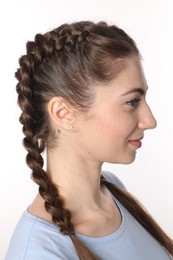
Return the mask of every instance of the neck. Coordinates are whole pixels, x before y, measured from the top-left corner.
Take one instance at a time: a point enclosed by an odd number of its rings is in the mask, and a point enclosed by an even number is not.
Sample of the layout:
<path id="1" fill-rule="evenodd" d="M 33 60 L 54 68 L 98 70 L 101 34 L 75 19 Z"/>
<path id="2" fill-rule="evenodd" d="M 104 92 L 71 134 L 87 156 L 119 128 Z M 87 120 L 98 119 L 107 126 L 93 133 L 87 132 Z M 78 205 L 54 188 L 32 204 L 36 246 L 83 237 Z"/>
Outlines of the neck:
<path id="1" fill-rule="evenodd" d="M 72 153 L 61 153 L 55 152 L 51 151 L 47 151 L 47 172 L 55 185 L 58 187 L 58 193 L 63 199 L 64 203 L 63 207 L 70 211 L 71 215 L 70 220 L 74 227 L 75 232 L 95 237 L 98 236 L 103 236 L 111 233 L 118 228 L 121 222 L 121 214 L 115 204 L 111 194 L 104 186 L 100 186 L 101 163 L 97 163 L 91 160 L 86 160 L 87 156 L 75 156 L 74 149 Z M 46 211 L 44 205 L 44 200 L 39 194 L 29 209 L 31 213 L 52 223 L 52 215 Z"/>
<path id="2" fill-rule="evenodd" d="M 99 207 L 101 202 L 100 176 L 101 172 L 101 168 L 102 164 L 93 162 L 91 160 L 87 162 L 87 160 L 78 156 L 75 156 L 74 152 L 72 153 L 68 152 L 68 157 L 66 152 L 66 154 L 64 154 L 53 151 L 49 150 L 47 152 L 47 172 L 50 176 L 54 184 L 58 186 L 59 193 L 63 198 L 65 203 L 65 207 L 69 209 L 72 212 L 78 212 L 79 209 L 82 210 L 82 208 Z"/>

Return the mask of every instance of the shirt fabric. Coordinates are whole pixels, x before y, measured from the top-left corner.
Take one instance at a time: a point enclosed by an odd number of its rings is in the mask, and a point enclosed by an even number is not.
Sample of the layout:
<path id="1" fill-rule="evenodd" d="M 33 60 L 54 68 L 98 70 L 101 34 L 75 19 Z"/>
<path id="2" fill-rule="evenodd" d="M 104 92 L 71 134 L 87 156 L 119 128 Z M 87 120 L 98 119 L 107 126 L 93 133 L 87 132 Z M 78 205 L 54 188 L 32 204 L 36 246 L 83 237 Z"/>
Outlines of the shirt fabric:
<path id="1" fill-rule="evenodd" d="M 120 226 L 116 231 L 109 235 L 95 238 L 82 235 L 77 233 L 76 235 L 102 260 L 170 260 L 171 258 L 166 251 L 136 220 L 121 204 L 115 197 L 113 197 L 115 202 L 119 209 L 122 217 L 122 221 Z M 65 236 L 61 234 L 59 228 L 52 224 L 31 214 L 26 210 L 23 214 L 16 227 L 14 232 L 6 255 L 5 260 L 55 260 L 59 259 L 68 260 L 66 259 L 75 260 L 79 260 L 71 240 L 69 236 Z M 114 174 L 107 172 L 103 172 L 102 174 L 105 178 L 119 186 L 125 188 L 121 182 Z"/>

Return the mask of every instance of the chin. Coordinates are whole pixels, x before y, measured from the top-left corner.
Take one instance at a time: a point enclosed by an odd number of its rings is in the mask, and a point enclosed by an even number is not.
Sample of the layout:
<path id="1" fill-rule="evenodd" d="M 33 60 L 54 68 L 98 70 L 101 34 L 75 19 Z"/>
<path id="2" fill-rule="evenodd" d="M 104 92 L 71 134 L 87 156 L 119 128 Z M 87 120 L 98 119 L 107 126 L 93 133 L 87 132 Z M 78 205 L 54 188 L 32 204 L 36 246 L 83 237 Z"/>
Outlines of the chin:
<path id="1" fill-rule="evenodd" d="M 134 158 L 130 158 L 123 163 L 124 164 L 130 164 L 134 162 L 136 158 L 136 154 L 135 156 L 132 157 Z"/>
<path id="2" fill-rule="evenodd" d="M 128 156 L 127 158 L 127 156 L 122 158 L 118 160 L 112 159 L 114 160 L 107 161 L 107 163 L 119 164 L 123 164 L 127 165 L 133 163 L 134 162 L 136 158 L 136 154 L 132 156 Z"/>
<path id="3" fill-rule="evenodd" d="M 125 159 L 126 160 L 122 161 L 122 164 L 130 164 L 134 162 L 136 158 L 136 153 L 135 155 Z"/>

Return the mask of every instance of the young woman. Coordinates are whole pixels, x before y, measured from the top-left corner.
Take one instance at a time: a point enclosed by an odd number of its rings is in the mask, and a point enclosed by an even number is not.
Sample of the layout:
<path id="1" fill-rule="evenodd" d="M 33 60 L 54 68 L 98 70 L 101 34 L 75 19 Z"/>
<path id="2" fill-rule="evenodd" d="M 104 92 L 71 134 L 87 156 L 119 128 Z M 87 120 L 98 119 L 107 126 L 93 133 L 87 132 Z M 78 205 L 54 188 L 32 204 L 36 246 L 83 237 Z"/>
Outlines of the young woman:
<path id="1" fill-rule="evenodd" d="M 23 144 L 27 151 L 26 161 L 32 172 L 32 179 L 39 185 L 39 194 L 24 213 L 15 230 L 5 260 L 27 260 L 68 259 L 75 260 L 79 259 L 128 260 L 142 260 L 146 259 L 169 260 L 173 255 L 173 242 L 161 229 L 143 208 L 127 191 L 121 182 L 112 173 L 101 171 L 103 162 L 128 164 L 133 162 L 144 135 L 144 131 L 156 127 L 156 122 L 146 101 L 147 85 L 140 61 L 140 54 L 134 41 L 121 29 L 115 26 L 110 26 L 103 22 L 95 23 L 86 21 L 70 24 L 65 24 L 42 35 L 37 33 L 34 41 L 27 42 L 27 53 L 19 59 L 20 68 L 16 71 L 18 103 L 22 111 L 20 122 L 23 126 L 24 139 Z M 47 159 L 45 168 L 42 154 L 45 149 Z"/>

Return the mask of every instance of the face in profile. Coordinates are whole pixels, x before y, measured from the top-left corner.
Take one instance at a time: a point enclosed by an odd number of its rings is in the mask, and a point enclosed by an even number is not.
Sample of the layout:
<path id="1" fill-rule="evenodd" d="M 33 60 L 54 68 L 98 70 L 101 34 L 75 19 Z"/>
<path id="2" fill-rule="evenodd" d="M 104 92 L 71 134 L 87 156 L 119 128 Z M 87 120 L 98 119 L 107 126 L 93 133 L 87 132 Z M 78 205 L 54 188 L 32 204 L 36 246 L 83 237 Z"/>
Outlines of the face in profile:
<path id="1" fill-rule="evenodd" d="M 126 66 L 124 70 L 120 72 L 116 78 L 107 85 L 96 87 L 96 97 L 95 102 L 93 105 L 85 115 L 83 120 L 79 120 L 75 123 L 78 130 L 78 137 L 75 145 L 83 158 L 87 160 L 87 158 L 100 162 L 121 163 L 127 164 L 134 161 L 137 149 L 141 147 L 145 130 L 155 128 L 156 126 L 156 121 L 146 101 L 147 85 L 146 81 L 139 59 L 135 57 L 131 57 L 126 59 Z"/>

